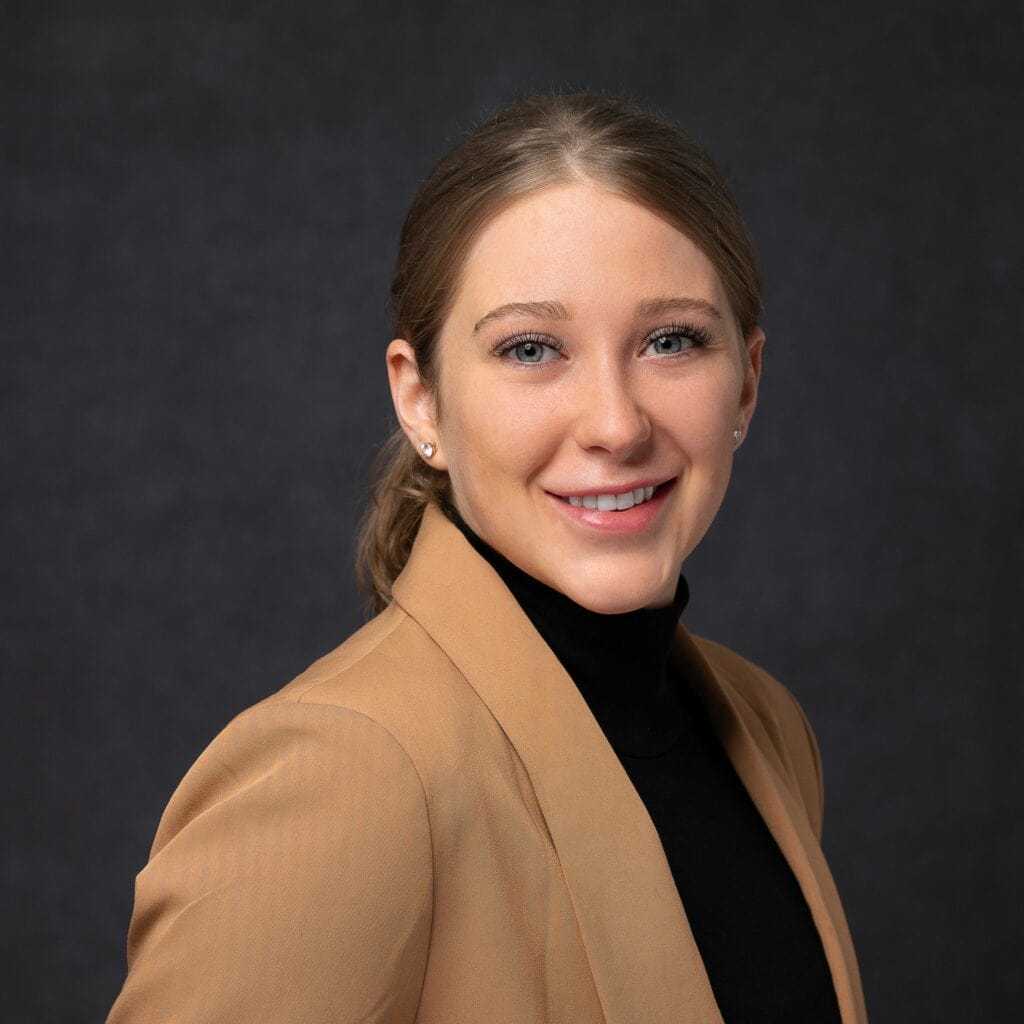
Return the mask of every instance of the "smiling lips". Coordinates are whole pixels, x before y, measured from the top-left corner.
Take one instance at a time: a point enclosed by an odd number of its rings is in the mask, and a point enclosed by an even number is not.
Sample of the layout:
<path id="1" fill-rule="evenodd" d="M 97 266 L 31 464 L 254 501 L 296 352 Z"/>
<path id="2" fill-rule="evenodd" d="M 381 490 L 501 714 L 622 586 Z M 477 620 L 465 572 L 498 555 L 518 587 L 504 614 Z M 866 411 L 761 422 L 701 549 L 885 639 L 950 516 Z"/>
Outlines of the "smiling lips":
<path id="1" fill-rule="evenodd" d="M 574 507 L 592 509 L 603 512 L 620 511 L 626 511 L 651 499 L 663 484 L 647 485 L 614 493 L 608 492 L 583 495 L 559 496 L 562 500 L 567 502 Z"/>
<path id="2" fill-rule="evenodd" d="M 578 528 L 603 534 L 620 535 L 643 535 L 661 519 L 662 511 L 679 478 L 673 477 L 658 483 L 638 482 L 640 486 L 617 492 L 565 495 L 549 492 L 556 509 Z"/>
<path id="3" fill-rule="evenodd" d="M 652 486 L 638 488 L 615 494 L 605 493 L 583 496 L 572 496 L 567 499 L 572 506 L 595 509 L 602 511 L 624 511 L 651 498 L 656 488 Z"/>

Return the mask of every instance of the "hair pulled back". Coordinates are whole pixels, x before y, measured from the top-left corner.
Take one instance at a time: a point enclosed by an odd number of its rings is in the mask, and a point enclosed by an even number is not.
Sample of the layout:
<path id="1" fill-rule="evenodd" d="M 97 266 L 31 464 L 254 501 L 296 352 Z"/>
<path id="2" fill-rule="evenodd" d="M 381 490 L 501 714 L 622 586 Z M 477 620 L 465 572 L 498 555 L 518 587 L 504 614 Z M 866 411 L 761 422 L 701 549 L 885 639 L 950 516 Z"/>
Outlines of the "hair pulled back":
<path id="1" fill-rule="evenodd" d="M 413 199 L 402 228 L 391 292 L 394 337 L 404 338 L 414 350 L 421 379 L 432 391 L 436 386 L 438 336 L 457 293 L 467 254 L 482 227 L 519 199 L 550 186 L 588 179 L 657 213 L 691 239 L 706 255 L 719 275 L 741 334 L 757 324 L 761 313 L 761 278 L 756 250 L 735 203 L 709 155 L 682 129 L 624 97 L 577 92 L 533 95 L 500 110 L 470 132 L 436 164 Z M 395 428 L 376 456 L 371 476 L 371 496 L 360 526 L 356 554 L 357 575 L 374 613 L 390 602 L 392 584 L 406 563 L 426 505 L 449 502 L 449 475 L 426 464 L 399 426 Z M 439 416 L 442 396 L 434 392 Z"/>

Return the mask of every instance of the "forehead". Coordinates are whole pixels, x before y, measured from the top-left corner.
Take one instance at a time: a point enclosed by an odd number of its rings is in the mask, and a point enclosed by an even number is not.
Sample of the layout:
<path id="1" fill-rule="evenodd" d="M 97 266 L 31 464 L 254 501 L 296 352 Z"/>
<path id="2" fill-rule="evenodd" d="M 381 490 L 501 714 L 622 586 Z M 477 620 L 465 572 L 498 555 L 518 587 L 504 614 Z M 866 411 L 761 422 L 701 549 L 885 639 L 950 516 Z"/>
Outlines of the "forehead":
<path id="1" fill-rule="evenodd" d="M 619 305 L 634 306 L 637 300 L 659 295 L 683 295 L 705 299 L 724 311 L 728 305 L 721 282 L 711 262 L 694 242 L 659 214 L 588 181 L 551 187 L 519 200 L 490 220 L 481 230 L 469 250 L 452 310 L 452 317 L 467 317 L 506 302 L 556 299 L 579 311 L 611 312 Z"/>

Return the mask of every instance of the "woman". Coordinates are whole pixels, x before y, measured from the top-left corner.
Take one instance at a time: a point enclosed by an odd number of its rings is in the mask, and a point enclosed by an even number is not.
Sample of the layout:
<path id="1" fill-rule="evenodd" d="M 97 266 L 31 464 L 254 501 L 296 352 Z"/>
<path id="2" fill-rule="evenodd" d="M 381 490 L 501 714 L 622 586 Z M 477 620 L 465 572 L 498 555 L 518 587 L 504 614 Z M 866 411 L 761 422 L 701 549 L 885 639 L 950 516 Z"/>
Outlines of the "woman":
<path id="1" fill-rule="evenodd" d="M 756 404 L 763 343 L 757 258 L 740 217 L 709 157 L 675 127 L 616 98 L 576 94 L 530 98 L 495 115 L 441 160 L 414 200 L 403 229 L 393 290 L 395 333 L 386 360 L 399 428 L 385 447 L 358 553 L 377 617 L 283 689 L 231 721 L 187 774 L 163 815 L 149 862 L 138 876 L 126 982 L 109 1021 L 621 1022 L 865 1021 L 851 938 L 820 847 L 822 795 L 817 746 L 794 698 L 766 672 L 719 644 L 693 636 L 677 621 L 689 595 L 681 567 L 713 521 Z"/>

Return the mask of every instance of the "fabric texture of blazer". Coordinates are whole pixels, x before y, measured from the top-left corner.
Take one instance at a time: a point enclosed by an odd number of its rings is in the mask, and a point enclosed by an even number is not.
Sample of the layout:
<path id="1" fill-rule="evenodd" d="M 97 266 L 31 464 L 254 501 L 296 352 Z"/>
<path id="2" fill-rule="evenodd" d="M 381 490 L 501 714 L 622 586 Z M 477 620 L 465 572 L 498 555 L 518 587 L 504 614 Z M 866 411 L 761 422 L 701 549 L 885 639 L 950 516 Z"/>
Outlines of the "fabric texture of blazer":
<path id="1" fill-rule="evenodd" d="M 496 573 L 436 506 L 429 506 L 389 607 L 274 695 L 241 713 L 214 739 L 181 781 L 162 817 L 148 862 L 138 875 L 128 942 L 128 975 L 107 1023 L 274 1024 L 462 1024 L 723 1024 L 659 838 L 647 810 L 580 693 Z M 680 622 L 670 657 L 697 686 L 721 742 L 802 887 L 830 967 L 844 1024 L 864 1024 L 866 1016 L 856 959 L 840 902 L 819 844 L 824 803 L 816 741 L 796 701 L 771 675 L 720 644 L 690 634 Z"/>

